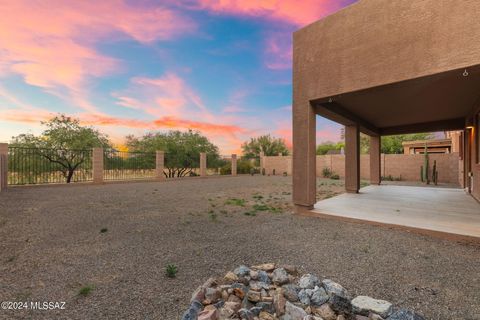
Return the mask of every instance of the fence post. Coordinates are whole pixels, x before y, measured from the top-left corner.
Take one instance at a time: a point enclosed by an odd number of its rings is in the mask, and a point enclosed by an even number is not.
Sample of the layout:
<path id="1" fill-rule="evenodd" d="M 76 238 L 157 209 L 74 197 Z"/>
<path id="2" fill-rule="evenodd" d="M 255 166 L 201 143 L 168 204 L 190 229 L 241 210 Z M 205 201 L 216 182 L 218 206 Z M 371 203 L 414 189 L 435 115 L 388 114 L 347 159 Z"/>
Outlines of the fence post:
<path id="1" fill-rule="evenodd" d="M 207 153 L 204 152 L 200 153 L 200 176 L 204 177 L 205 176 L 206 176 L 207 163 L 207 159 L 206 154 Z"/>
<path id="2" fill-rule="evenodd" d="M 164 151 L 156 151 L 156 178 L 159 180 L 165 180 L 164 169 Z"/>
<path id="3" fill-rule="evenodd" d="M 260 153 L 260 173 L 263 174 L 265 166 L 264 160 L 265 161 L 264 153 L 262 150 Z"/>
<path id="4" fill-rule="evenodd" d="M 102 184 L 104 180 L 104 153 L 103 148 L 93 148 L 93 155 L 92 153 L 93 159 L 92 158 L 93 168 L 93 182 L 97 184 Z"/>
<path id="5" fill-rule="evenodd" d="M 0 192 L 3 192 L 7 190 L 8 182 L 8 144 L 6 143 L 0 143 Z"/>
<path id="6" fill-rule="evenodd" d="M 237 174 L 237 156 L 236 154 L 232 154 L 231 157 L 231 174 L 232 176 L 236 176 Z"/>

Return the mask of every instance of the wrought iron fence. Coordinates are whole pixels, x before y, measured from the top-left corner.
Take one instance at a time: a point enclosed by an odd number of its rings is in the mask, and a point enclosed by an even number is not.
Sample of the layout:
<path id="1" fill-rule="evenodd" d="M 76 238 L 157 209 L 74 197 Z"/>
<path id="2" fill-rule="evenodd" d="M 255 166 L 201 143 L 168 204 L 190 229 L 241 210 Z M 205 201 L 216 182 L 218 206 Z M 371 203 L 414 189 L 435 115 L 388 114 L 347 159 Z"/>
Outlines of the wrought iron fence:
<path id="1" fill-rule="evenodd" d="M 156 153 L 133 152 L 129 152 L 114 150 L 104 150 L 104 180 L 120 180 L 143 179 L 154 178 L 156 175 Z"/>
<path id="2" fill-rule="evenodd" d="M 8 150 L 8 185 L 42 184 L 80 182 L 93 181 L 92 168 L 92 150 L 70 150 L 54 149 L 17 147 L 11 146 Z"/>

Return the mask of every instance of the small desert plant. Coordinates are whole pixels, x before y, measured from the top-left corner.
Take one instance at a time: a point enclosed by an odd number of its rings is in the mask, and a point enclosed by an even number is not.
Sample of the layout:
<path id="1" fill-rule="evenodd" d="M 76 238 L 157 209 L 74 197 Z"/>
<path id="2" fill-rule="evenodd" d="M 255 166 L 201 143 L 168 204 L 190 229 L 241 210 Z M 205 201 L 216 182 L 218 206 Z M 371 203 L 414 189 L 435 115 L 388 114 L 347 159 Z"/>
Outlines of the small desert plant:
<path id="1" fill-rule="evenodd" d="M 330 177 L 330 179 L 337 180 L 341 179 L 339 178 L 341 177 L 337 174 L 332 174 Z"/>
<path id="2" fill-rule="evenodd" d="M 102 228 L 100 231 L 100 233 L 106 233 L 108 230 L 108 228 Z"/>
<path id="3" fill-rule="evenodd" d="M 333 173 L 331 169 L 327 167 L 324 167 L 322 170 L 322 176 L 325 178 L 329 178 L 331 177 Z"/>
<path id="4" fill-rule="evenodd" d="M 225 205 L 230 205 L 243 206 L 241 207 L 245 206 L 245 199 L 231 198 L 225 202 Z"/>
<path id="5" fill-rule="evenodd" d="M 253 211 L 248 211 L 243 213 L 245 214 L 243 215 L 250 216 L 256 216 L 256 213 Z"/>
<path id="6" fill-rule="evenodd" d="M 289 174 L 287 172 L 283 172 L 283 176 L 285 177 Z"/>
<path id="7" fill-rule="evenodd" d="M 273 213 L 276 213 L 282 211 L 280 210 L 282 209 L 278 208 L 265 204 L 254 204 L 252 208 L 256 211 L 269 211 Z"/>
<path id="8" fill-rule="evenodd" d="M 78 295 L 82 296 L 86 296 L 89 295 L 94 288 L 92 285 L 87 285 L 83 287 L 79 290 Z"/>
<path id="9" fill-rule="evenodd" d="M 166 266 L 166 273 L 167 277 L 171 278 L 175 278 L 178 271 L 178 270 L 177 266 L 173 264 L 170 264 Z"/>
<path id="10" fill-rule="evenodd" d="M 217 214 L 212 210 L 210 210 L 209 213 L 209 217 L 211 221 L 216 221 L 217 219 Z"/>

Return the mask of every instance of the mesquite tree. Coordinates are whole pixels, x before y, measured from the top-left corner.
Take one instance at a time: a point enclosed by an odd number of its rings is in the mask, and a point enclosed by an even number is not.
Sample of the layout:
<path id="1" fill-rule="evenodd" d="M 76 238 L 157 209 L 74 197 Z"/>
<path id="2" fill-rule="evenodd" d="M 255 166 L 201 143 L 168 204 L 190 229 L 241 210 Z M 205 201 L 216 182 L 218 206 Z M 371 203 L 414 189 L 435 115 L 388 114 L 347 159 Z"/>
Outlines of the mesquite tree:
<path id="1" fill-rule="evenodd" d="M 167 178 L 182 177 L 194 174 L 194 170 L 200 166 L 200 153 L 204 151 L 207 155 L 207 165 L 210 167 L 219 167 L 223 165 L 223 161 L 219 158 L 218 147 L 209 141 L 208 138 L 200 134 L 200 132 L 190 130 L 186 131 L 176 131 L 149 133 L 141 137 L 126 136 L 128 150 L 142 152 L 153 152 L 160 150 L 165 151 L 165 170 L 164 174 Z"/>
<path id="2" fill-rule="evenodd" d="M 46 122 L 41 123 L 47 128 L 38 136 L 31 134 L 21 134 L 12 138 L 11 146 L 31 149 L 32 151 L 28 160 L 31 164 L 30 168 L 38 171 L 46 169 L 42 167 L 34 165 L 35 160 L 39 162 L 43 159 L 47 159 L 50 163 L 55 164 L 55 170 L 59 170 L 64 177 L 66 182 L 70 183 L 75 172 L 80 166 L 90 159 L 90 150 L 95 147 L 102 147 L 106 148 L 111 147 L 107 136 L 93 128 L 81 125 L 79 119 L 72 118 L 61 114 L 53 118 Z M 17 156 L 13 152 L 12 157 Z M 34 172 L 37 174 L 43 173 L 41 172 Z"/>

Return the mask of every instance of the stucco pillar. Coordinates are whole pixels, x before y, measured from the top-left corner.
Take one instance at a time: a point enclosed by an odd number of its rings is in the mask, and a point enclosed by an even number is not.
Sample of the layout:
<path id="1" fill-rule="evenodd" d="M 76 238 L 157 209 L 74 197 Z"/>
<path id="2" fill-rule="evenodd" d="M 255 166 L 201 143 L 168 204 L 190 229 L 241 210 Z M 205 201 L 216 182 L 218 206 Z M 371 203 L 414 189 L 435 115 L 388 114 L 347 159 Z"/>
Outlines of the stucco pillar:
<path id="1" fill-rule="evenodd" d="M 205 175 L 206 177 L 207 161 L 206 153 L 202 152 L 201 154 L 200 152 L 200 176 L 204 177 Z"/>
<path id="2" fill-rule="evenodd" d="M 8 144 L 6 143 L 0 143 L 0 192 L 6 191 L 7 190 L 8 182 Z"/>
<path id="3" fill-rule="evenodd" d="M 265 156 L 263 151 L 261 151 L 260 154 L 260 173 L 262 174 L 264 173 L 265 165 Z"/>
<path id="4" fill-rule="evenodd" d="M 379 185 L 381 182 L 381 136 L 371 136 L 370 139 L 370 183 L 372 184 Z"/>
<path id="5" fill-rule="evenodd" d="M 236 154 L 232 154 L 231 157 L 231 174 L 232 176 L 236 176 L 237 174 L 237 156 Z"/>
<path id="6" fill-rule="evenodd" d="M 93 182 L 99 184 L 103 183 L 104 179 L 103 180 L 104 174 L 104 155 L 103 148 L 93 148 L 92 160 L 93 166 Z"/>
<path id="7" fill-rule="evenodd" d="M 165 180 L 164 169 L 164 151 L 156 151 L 156 179 L 161 180 Z"/>
<path id="8" fill-rule="evenodd" d="M 345 126 L 345 188 L 348 193 L 358 193 L 360 186 L 360 133 L 358 125 L 354 125 L 350 126 Z"/>
<path id="9" fill-rule="evenodd" d="M 306 210 L 311 210 L 316 202 L 316 115 L 312 106 L 306 101 L 294 99 L 293 108 L 293 162 L 292 171 L 293 191 L 292 195 L 296 214 Z"/>

